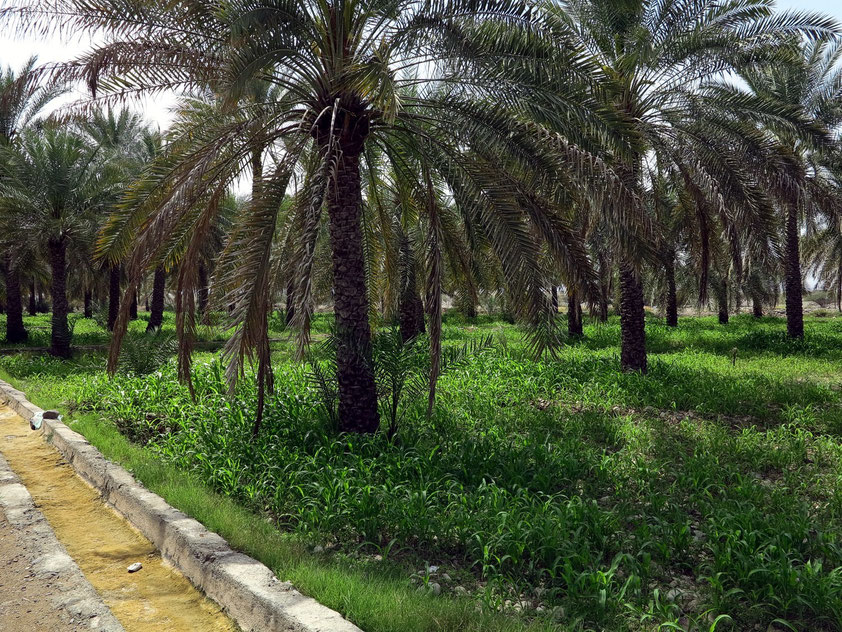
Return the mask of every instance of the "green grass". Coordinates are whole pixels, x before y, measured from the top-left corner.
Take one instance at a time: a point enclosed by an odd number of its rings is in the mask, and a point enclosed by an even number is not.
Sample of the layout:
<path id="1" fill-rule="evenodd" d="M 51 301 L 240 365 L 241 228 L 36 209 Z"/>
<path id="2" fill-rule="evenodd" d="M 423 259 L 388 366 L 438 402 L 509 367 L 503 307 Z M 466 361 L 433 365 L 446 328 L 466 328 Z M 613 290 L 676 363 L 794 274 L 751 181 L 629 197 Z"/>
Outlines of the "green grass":
<path id="1" fill-rule="evenodd" d="M 92 318 L 85 318 L 79 313 L 69 315 L 69 320 L 73 334 L 73 344 L 78 346 L 101 345 L 109 345 L 112 334 L 102 325 L 102 317 Z M 24 325 L 28 332 L 28 339 L 24 342 L 10 345 L 3 342 L 4 337 L 0 336 L 0 349 L 11 349 L 45 347 L 50 347 L 51 314 L 42 313 L 34 316 L 24 316 Z M 226 315 L 215 312 L 199 324 L 197 330 L 197 339 L 202 342 L 221 342 L 226 340 L 230 332 L 226 325 Z M 319 314 L 314 315 L 311 331 L 317 336 L 329 331 L 333 319 L 332 314 Z M 275 312 L 270 317 L 270 336 L 276 339 L 287 335 L 282 314 Z M 149 319 L 149 312 L 140 311 L 136 320 L 130 321 L 128 331 L 130 335 L 140 335 L 145 332 Z M 174 335 L 176 330 L 175 317 L 174 312 L 165 312 L 161 330 L 165 333 Z M 6 315 L 0 312 L 0 334 L 5 334 L 6 322 Z"/>
<path id="2" fill-rule="evenodd" d="M 151 376 L 103 376 L 101 355 L 80 356 L 70 363 L 37 357 L 0 358 L 0 372 L 42 405 L 64 403 L 82 432 L 108 456 L 127 465 L 148 486 L 326 604 L 343 612 L 368 632 L 408 630 L 652 630 L 695 622 L 697 629 L 744 630 L 777 622 L 801 630 L 842 630 L 842 364 L 842 320 L 808 316 L 804 342 L 786 341 L 783 321 L 739 316 L 724 328 L 710 318 L 684 318 L 676 331 L 649 319 L 650 373 L 646 376 L 618 372 L 618 322 L 586 327 L 586 340 L 564 348 L 556 359 L 531 360 L 516 327 L 485 317 L 470 322 L 450 314 L 444 322 L 447 347 L 493 333 L 499 343 L 441 378 L 436 415 L 426 420 L 423 401 L 408 404 L 396 442 L 380 437 L 337 437 L 330 431 L 304 367 L 292 364 L 286 343 L 275 351 L 276 388 L 258 441 L 249 437 L 255 398 L 253 382 L 244 379 L 233 399 L 226 398 L 221 366 L 212 354 L 197 355 L 195 404 L 175 380 L 171 364 Z M 441 584 L 441 596 L 427 594 L 430 582 Z"/>

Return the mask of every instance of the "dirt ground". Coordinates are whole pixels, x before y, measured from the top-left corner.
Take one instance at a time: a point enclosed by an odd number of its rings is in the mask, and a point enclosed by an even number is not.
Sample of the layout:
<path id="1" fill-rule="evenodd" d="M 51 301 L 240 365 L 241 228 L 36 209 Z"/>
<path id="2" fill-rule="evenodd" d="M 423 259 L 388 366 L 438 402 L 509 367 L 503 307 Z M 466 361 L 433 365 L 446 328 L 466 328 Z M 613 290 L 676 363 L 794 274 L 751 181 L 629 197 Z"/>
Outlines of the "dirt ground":
<path id="1" fill-rule="evenodd" d="M 72 621 L 68 613 L 56 609 L 51 602 L 60 590 L 52 581 L 40 581 L 31 569 L 28 557 L 20 540 L 21 534 L 9 524 L 4 515 L 0 511 L 0 632 L 22 632 L 32 630 L 42 632 L 62 632 L 89 629 L 88 622 Z"/>

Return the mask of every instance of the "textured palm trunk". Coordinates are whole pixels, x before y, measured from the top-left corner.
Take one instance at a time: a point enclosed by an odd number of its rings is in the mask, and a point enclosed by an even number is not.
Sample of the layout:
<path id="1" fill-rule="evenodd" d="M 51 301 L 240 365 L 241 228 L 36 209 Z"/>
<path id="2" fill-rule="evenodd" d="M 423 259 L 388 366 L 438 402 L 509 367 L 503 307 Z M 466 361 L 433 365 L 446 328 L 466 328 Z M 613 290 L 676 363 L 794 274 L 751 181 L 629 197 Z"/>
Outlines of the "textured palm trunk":
<path id="1" fill-rule="evenodd" d="M 799 232 L 797 208 L 795 203 L 790 203 L 788 207 L 786 223 L 786 279 L 785 283 L 786 301 L 787 335 L 792 338 L 803 338 L 804 333 L 803 322 L 802 291 L 802 285 L 799 246 Z"/>
<path id="2" fill-rule="evenodd" d="M 554 283 L 551 287 L 551 299 L 552 313 L 554 317 L 558 314 L 559 304 L 558 288 Z"/>
<path id="3" fill-rule="evenodd" d="M 109 269 L 109 288 L 108 311 L 108 330 L 113 331 L 119 312 L 120 292 L 120 265 L 111 265 Z"/>
<path id="4" fill-rule="evenodd" d="M 610 266 L 607 255 L 601 250 L 598 255 L 599 265 L 599 289 L 600 289 L 598 318 L 600 322 L 605 323 L 608 319 L 608 309 L 610 289 Z"/>
<path id="5" fill-rule="evenodd" d="M 71 334 L 68 324 L 68 315 L 69 309 L 66 291 L 66 241 L 62 238 L 48 240 L 48 248 L 51 271 L 51 282 L 50 287 L 52 307 L 51 339 L 50 354 L 63 358 L 68 358 L 71 354 Z"/>
<path id="6" fill-rule="evenodd" d="M 24 326 L 23 317 L 23 308 L 20 284 L 19 270 L 16 263 L 11 256 L 7 255 L 3 257 L 3 269 L 6 288 L 6 343 L 16 343 L 26 341 L 28 337 L 28 333 Z"/>
<path id="7" fill-rule="evenodd" d="M 158 330 L 162 326 L 163 318 L 165 294 L 165 284 L 166 276 L 163 268 L 159 267 L 155 269 L 153 280 L 153 287 L 152 298 L 150 306 L 150 316 L 147 328 L 149 332 Z"/>
<path id="8" fill-rule="evenodd" d="M 85 318 L 92 318 L 92 292 L 89 290 L 85 290 L 83 300 L 83 312 Z"/>
<path id="9" fill-rule="evenodd" d="M 36 284 L 34 280 L 30 281 L 28 304 L 28 314 L 31 316 L 35 316 L 37 313 L 37 291 Z"/>
<path id="10" fill-rule="evenodd" d="M 837 310 L 842 313 L 842 264 L 841 262 L 837 272 L 837 285 L 836 300 Z"/>
<path id="11" fill-rule="evenodd" d="M 763 314 L 762 301 L 760 297 L 756 294 L 752 294 L 752 309 L 754 318 L 762 318 Z"/>
<path id="12" fill-rule="evenodd" d="M 568 333 L 570 337 L 578 338 L 583 336 L 583 329 L 581 305 L 576 290 L 568 285 L 567 289 L 568 309 L 567 317 Z"/>
<path id="13" fill-rule="evenodd" d="M 667 285 L 666 306 L 666 325 L 672 327 L 678 327 L 678 321 L 677 294 L 675 276 L 675 252 L 671 250 L 667 252 L 665 269 Z"/>
<path id="14" fill-rule="evenodd" d="M 359 154 L 363 146 L 361 141 L 357 143 L 344 143 L 335 165 L 335 180 L 328 185 L 328 210 L 334 280 L 334 304 L 337 340 L 337 373 L 339 396 L 338 408 L 340 429 L 348 432 L 371 433 L 379 429 L 376 387 L 374 379 L 363 246 L 361 183 L 359 165 Z"/>
<path id="15" fill-rule="evenodd" d="M 727 281 L 724 279 L 720 281 L 720 286 L 717 293 L 718 311 L 718 319 L 720 324 L 727 325 L 729 321 L 728 300 L 728 294 Z"/>
<path id="16" fill-rule="evenodd" d="M 622 371 L 638 371 L 644 374 L 647 370 L 647 354 L 646 350 L 644 296 L 641 276 L 626 253 L 620 253 L 619 269 L 620 287 L 621 360 Z M 626 165 L 621 168 L 621 176 L 628 191 L 637 193 L 639 189 L 638 173 L 642 162 L 642 157 L 636 156 Z M 631 107 L 626 103 L 626 111 L 631 115 Z"/>
<path id="17" fill-rule="evenodd" d="M 401 291 L 399 297 L 399 325 L 401 337 L 405 343 L 425 332 L 424 309 L 417 285 L 414 255 L 408 236 L 402 233 L 400 247 L 401 285 Z"/>
<path id="18" fill-rule="evenodd" d="M 645 317 L 643 287 L 638 273 L 630 262 L 624 260 L 620 265 L 620 310 L 621 332 L 621 368 L 625 371 L 637 371 L 645 373 L 647 369 L 647 359 L 645 335 Z"/>
<path id="19" fill-rule="evenodd" d="M 132 295 L 132 300 L 130 306 L 130 320 L 137 320 L 138 316 L 138 305 L 137 294 L 135 291 Z"/>

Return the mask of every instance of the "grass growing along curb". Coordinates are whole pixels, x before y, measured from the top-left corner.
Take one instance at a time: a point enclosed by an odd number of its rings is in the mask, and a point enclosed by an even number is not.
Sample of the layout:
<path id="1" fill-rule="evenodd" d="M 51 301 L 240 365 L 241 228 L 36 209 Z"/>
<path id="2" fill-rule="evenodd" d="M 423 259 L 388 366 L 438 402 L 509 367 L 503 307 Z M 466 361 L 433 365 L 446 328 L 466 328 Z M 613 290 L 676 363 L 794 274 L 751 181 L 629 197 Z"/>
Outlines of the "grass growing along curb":
<path id="1" fill-rule="evenodd" d="M 397 571 L 391 576 L 381 568 L 374 572 L 366 572 L 358 567 L 331 562 L 309 552 L 301 540 L 281 533 L 266 519 L 242 507 L 229 498 L 216 493 L 190 475 L 170 464 L 164 463 L 147 449 L 131 443 L 110 423 L 93 413 L 67 414 L 65 403 L 53 397 L 40 395 L 38 384 L 17 379 L 0 369 L 0 377 L 26 393 L 31 402 L 41 407 L 60 410 L 71 428 L 84 436 L 107 458 L 123 466 L 149 489 L 227 540 L 231 546 L 264 563 L 281 579 L 291 581 L 298 589 L 339 612 L 367 632 L 423 632 L 430 631 L 501 632 L 558 630 L 558 627 L 539 622 L 529 625 L 508 616 L 479 612 L 469 600 L 433 599 L 407 587 L 405 575 Z"/>

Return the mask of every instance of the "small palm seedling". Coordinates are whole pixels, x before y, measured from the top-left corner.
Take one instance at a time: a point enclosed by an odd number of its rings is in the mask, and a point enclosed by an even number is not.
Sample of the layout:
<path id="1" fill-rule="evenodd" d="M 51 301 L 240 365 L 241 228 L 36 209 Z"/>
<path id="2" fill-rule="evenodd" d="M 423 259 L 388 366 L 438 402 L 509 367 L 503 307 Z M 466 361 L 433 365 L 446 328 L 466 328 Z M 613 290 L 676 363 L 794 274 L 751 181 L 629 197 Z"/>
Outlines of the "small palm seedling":
<path id="1" fill-rule="evenodd" d="M 161 368 L 169 359 L 177 353 L 177 345 L 175 337 L 171 334 L 161 331 L 156 331 L 126 337 L 123 354 L 120 360 L 120 368 L 122 373 L 138 375 L 148 375 Z"/>

